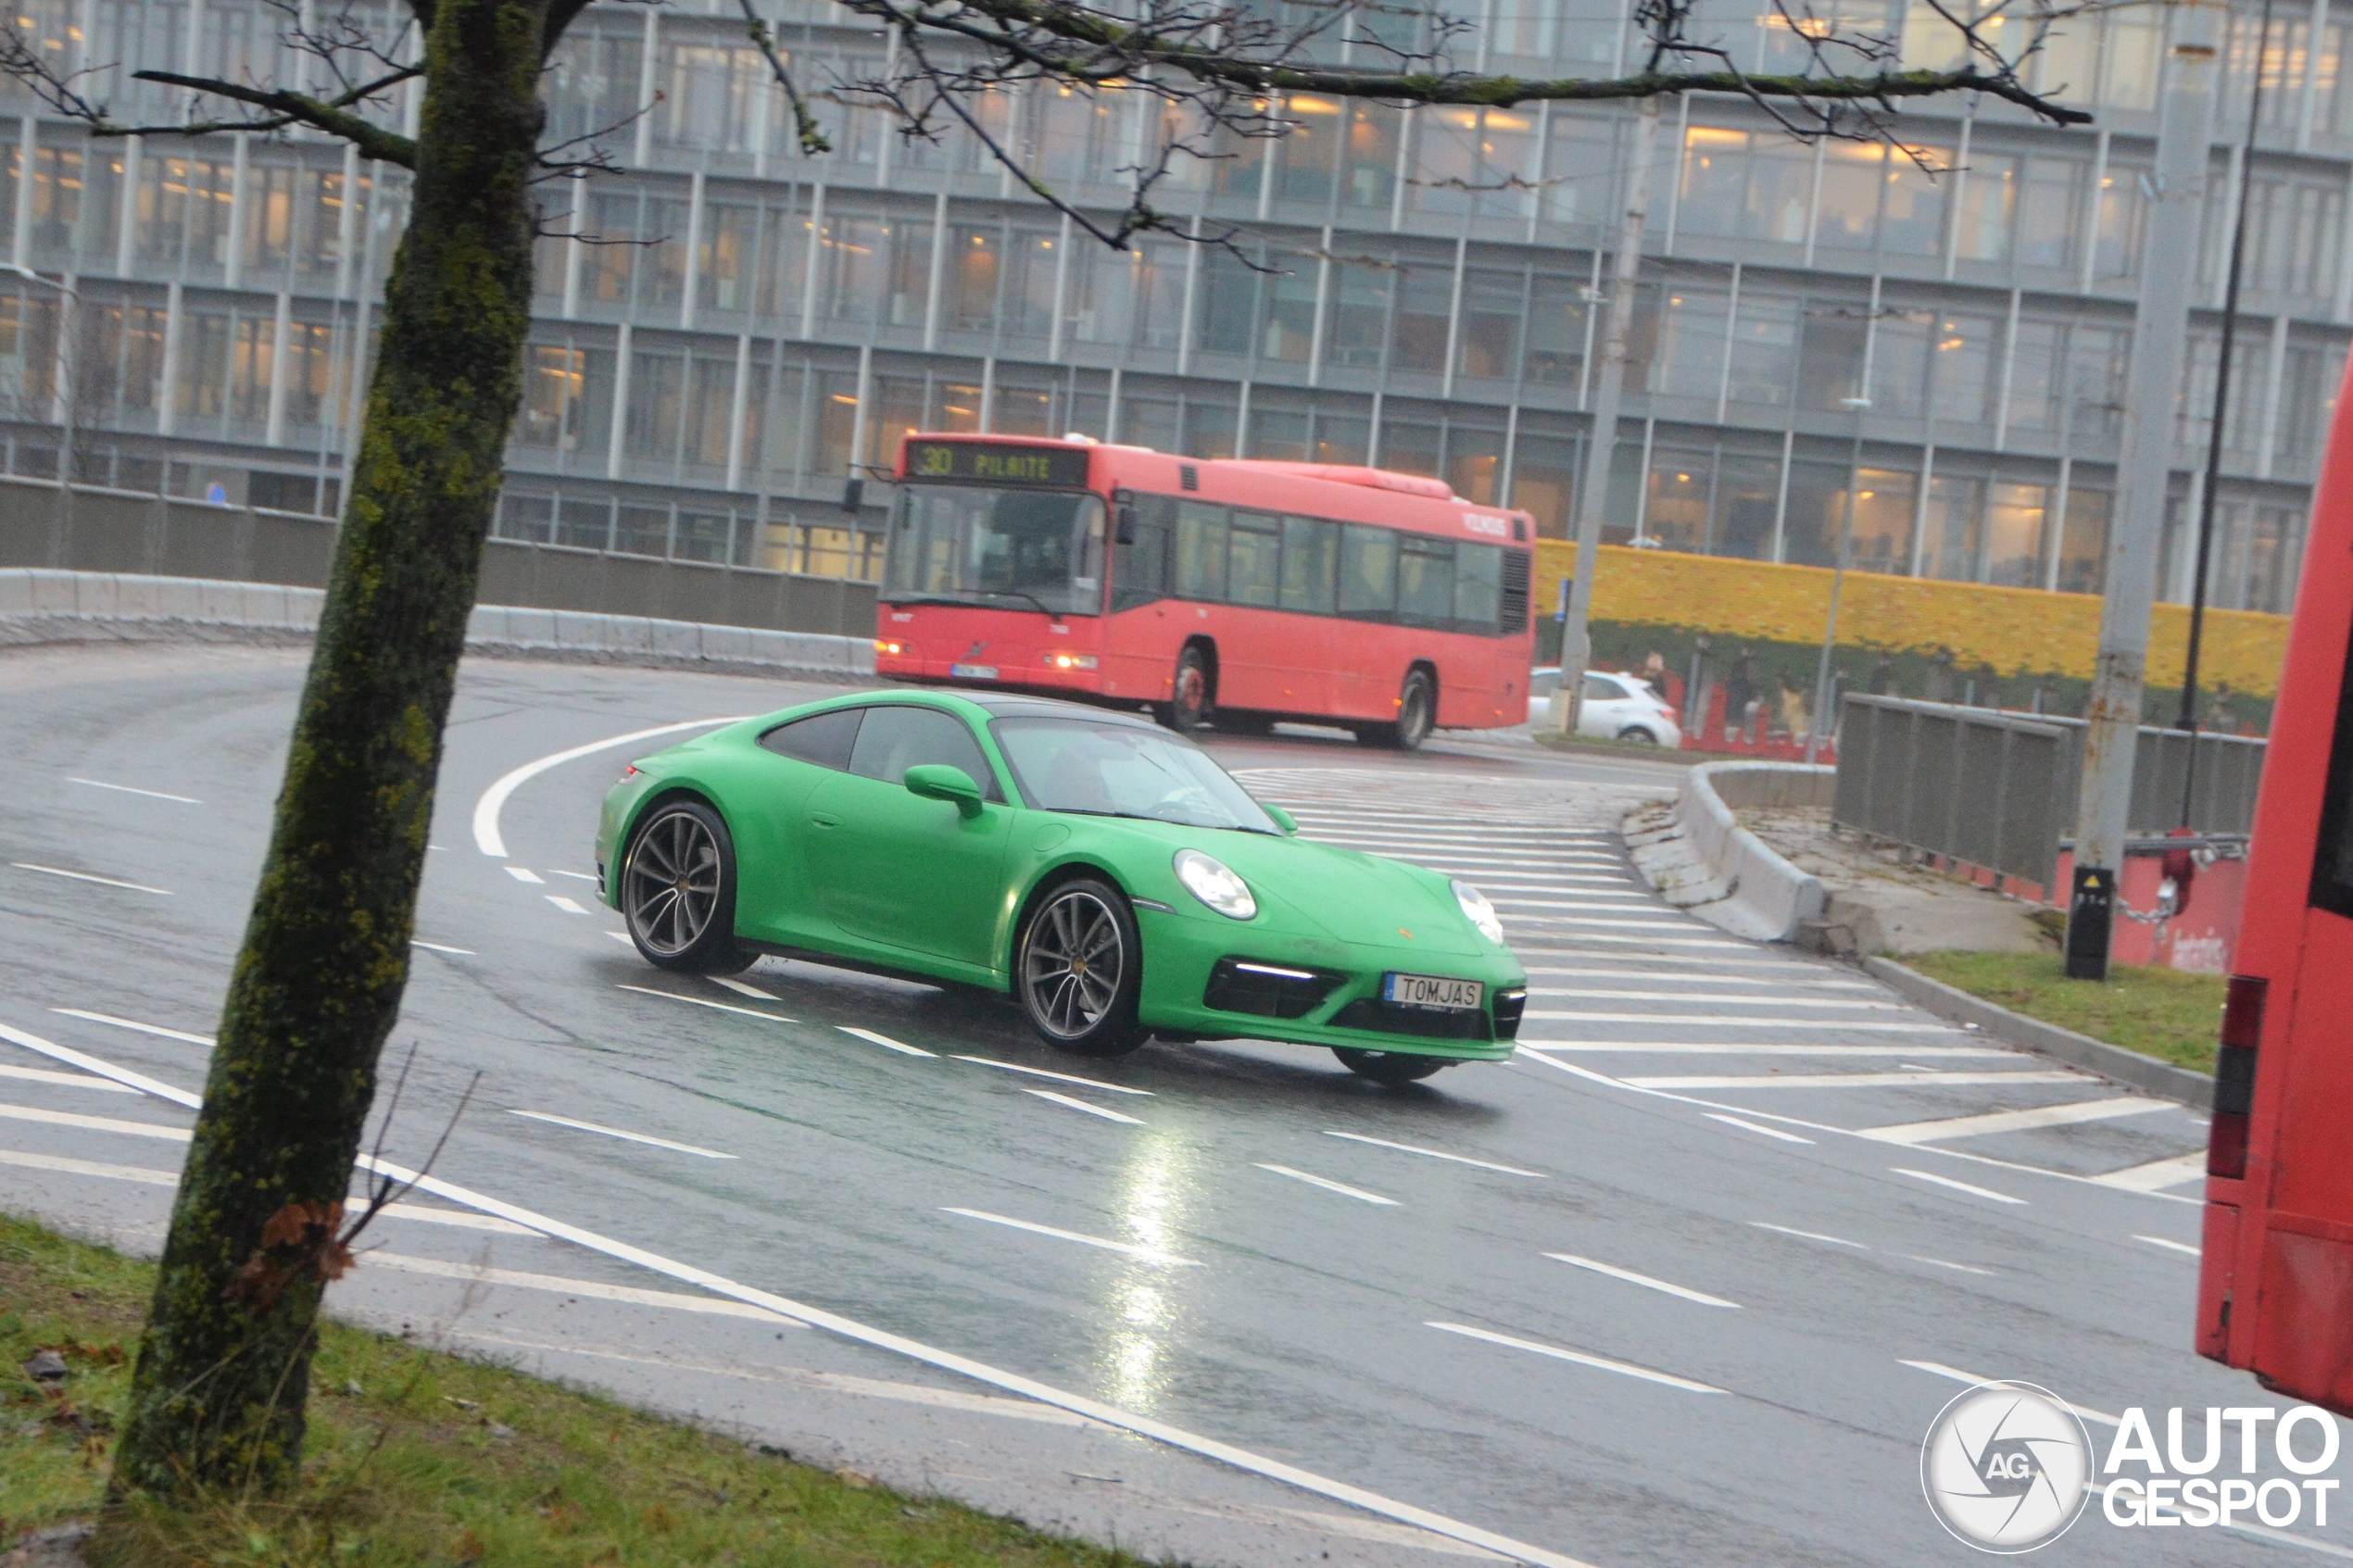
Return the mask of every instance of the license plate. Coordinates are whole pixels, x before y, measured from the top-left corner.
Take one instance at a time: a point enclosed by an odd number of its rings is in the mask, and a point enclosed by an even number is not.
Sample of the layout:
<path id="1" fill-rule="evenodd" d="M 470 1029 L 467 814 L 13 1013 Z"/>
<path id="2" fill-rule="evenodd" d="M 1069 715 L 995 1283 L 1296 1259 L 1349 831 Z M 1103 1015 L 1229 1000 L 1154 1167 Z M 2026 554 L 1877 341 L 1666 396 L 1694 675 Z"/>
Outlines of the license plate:
<path id="1" fill-rule="evenodd" d="M 950 670 L 951 677 L 980 680 L 995 680 L 1000 672 L 997 666 L 955 663 Z"/>
<path id="2" fill-rule="evenodd" d="M 1483 985 L 1479 982 L 1392 972 L 1384 975 L 1383 999 L 1396 1005 L 1449 1010 L 1471 1010 L 1479 1009 L 1483 999 Z"/>

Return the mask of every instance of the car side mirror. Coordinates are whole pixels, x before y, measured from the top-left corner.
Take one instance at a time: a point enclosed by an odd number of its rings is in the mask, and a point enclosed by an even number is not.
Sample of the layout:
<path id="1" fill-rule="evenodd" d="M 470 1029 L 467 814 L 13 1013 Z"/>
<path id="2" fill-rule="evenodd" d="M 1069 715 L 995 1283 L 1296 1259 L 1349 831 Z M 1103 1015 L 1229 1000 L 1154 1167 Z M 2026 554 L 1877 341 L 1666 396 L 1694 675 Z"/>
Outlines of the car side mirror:
<path id="1" fill-rule="evenodd" d="M 983 802 L 982 791 L 974 779 L 961 768 L 944 764 L 918 764 L 907 770 L 903 780 L 906 789 L 918 797 L 954 803 L 963 818 L 970 819 L 980 815 Z"/>
<path id="2" fill-rule="evenodd" d="M 1266 813 L 1287 835 L 1296 835 L 1299 831 L 1297 821 L 1286 810 L 1277 805 L 1260 803 Z"/>

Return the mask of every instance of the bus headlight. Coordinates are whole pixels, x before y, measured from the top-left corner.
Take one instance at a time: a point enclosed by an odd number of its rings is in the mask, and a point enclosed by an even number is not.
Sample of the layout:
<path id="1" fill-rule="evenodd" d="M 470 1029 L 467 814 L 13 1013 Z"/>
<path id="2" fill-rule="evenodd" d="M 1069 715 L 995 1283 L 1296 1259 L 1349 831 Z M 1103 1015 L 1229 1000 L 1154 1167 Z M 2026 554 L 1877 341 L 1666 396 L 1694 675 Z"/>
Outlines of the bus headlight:
<path id="1" fill-rule="evenodd" d="M 1095 671 L 1098 667 L 1098 658 L 1092 655 L 1049 651 L 1042 656 L 1042 662 L 1048 666 L 1059 670 Z"/>
<path id="2" fill-rule="evenodd" d="M 876 638 L 874 643 L 874 649 L 878 656 L 895 657 L 912 652 L 909 646 L 897 641 Z"/>
<path id="3" fill-rule="evenodd" d="M 1500 946 L 1504 945 L 1504 935 L 1495 909 L 1488 898 L 1478 888 L 1457 878 L 1450 884 L 1464 915 L 1490 940 Z"/>
<path id="4" fill-rule="evenodd" d="M 1255 916 L 1256 909 L 1254 898 L 1243 879 L 1214 858 L 1191 848 L 1178 851 L 1174 859 L 1174 869 L 1179 880 L 1195 897 L 1218 913 L 1239 921 L 1248 921 Z"/>

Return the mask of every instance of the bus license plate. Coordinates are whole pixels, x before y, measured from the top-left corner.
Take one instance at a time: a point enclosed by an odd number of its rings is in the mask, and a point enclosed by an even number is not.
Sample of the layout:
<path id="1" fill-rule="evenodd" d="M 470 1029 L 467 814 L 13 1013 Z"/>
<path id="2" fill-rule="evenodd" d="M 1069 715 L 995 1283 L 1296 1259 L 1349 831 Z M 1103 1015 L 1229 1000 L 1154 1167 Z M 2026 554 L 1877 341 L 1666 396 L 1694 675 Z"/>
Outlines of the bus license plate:
<path id="1" fill-rule="evenodd" d="M 980 680 L 995 680 L 1000 672 L 997 666 L 955 663 L 951 668 L 951 677 Z"/>
<path id="2" fill-rule="evenodd" d="M 1483 984 L 1478 982 L 1391 972 L 1384 975 L 1383 998 L 1395 1005 L 1450 1010 L 1479 1010 L 1483 999 Z"/>

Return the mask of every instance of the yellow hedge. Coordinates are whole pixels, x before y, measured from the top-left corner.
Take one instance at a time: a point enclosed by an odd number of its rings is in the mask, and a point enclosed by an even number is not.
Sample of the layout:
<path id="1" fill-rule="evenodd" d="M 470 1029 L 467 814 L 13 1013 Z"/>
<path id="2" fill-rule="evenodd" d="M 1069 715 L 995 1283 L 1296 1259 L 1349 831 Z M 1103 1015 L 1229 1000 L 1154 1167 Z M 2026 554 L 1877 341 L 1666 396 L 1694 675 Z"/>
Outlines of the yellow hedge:
<path id="1" fill-rule="evenodd" d="M 1841 595 L 1839 642 L 1897 652 L 1952 648 L 1963 669 L 1987 663 L 2000 675 L 2050 673 L 2089 680 L 2095 671 L 2102 603 L 2097 596 L 1851 572 Z M 1818 644 L 1823 633 L 1833 572 L 1829 569 L 1604 546 L 1597 568 L 1593 616 L 1598 621 L 1688 628 L 1717 636 Z M 2267 613 L 2209 609 L 2201 659 L 2201 682 L 2266 697 L 2275 695 L 2284 654 L 2289 618 Z M 2186 607 L 2160 604 L 2156 609 L 2148 671 L 2150 685 L 2178 685 L 2183 679 L 2189 614 Z M 1538 545 L 1539 603 L 1548 612 L 1557 605 L 1558 582 L 1575 570 L 1575 544 L 1547 539 Z"/>

